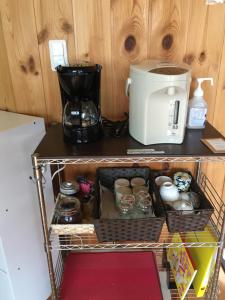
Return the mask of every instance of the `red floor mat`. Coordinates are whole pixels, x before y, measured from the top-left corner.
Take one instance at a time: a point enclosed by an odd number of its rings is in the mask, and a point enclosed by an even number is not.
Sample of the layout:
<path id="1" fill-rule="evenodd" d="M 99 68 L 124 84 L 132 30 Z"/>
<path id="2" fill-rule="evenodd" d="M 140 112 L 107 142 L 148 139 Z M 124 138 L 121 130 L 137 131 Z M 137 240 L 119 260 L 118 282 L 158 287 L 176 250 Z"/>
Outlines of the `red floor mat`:
<path id="1" fill-rule="evenodd" d="M 71 253 L 66 259 L 63 279 L 60 296 L 60 300 L 144 300 L 163 300 L 154 254 L 151 252 L 124 252 L 122 253 Z"/>

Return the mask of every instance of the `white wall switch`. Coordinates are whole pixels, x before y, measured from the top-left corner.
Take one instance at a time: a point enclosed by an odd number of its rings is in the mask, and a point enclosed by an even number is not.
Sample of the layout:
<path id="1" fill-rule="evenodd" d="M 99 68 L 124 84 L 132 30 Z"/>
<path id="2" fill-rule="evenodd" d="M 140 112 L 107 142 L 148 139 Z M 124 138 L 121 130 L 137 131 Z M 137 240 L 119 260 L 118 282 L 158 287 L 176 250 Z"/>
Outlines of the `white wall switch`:
<path id="1" fill-rule="evenodd" d="M 206 4 L 210 4 L 208 5 L 215 4 L 221 4 L 225 3 L 225 0 L 206 0 Z"/>
<path id="2" fill-rule="evenodd" d="M 49 40 L 49 49 L 50 53 L 51 67 L 53 71 L 56 71 L 56 69 L 55 69 L 58 65 L 67 66 L 68 64 L 67 50 L 66 41 L 64 40 Z"/>

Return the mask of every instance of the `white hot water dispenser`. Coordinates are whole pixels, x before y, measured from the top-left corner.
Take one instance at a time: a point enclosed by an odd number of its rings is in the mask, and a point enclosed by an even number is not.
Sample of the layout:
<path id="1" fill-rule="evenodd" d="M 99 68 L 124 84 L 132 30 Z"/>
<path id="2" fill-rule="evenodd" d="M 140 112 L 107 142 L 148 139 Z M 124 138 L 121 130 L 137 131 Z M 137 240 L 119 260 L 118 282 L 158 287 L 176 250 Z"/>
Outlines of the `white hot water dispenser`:
<path id="1" fill-rule="evenodd" d="M 130 76 L 127 80 L 126 89 L 127 96 L 129 93 L 129 131 L 131 136 L 142 144 L 146 145 L 162 143 L 182 144 L 184 138 L 186 122 L 191 76 L 191 72 L 189 66 L 182 64 L 180 65 L 171 63 L 167 63 L 154 60 L 149 60 L 138 64 L 130 66 Z"/>

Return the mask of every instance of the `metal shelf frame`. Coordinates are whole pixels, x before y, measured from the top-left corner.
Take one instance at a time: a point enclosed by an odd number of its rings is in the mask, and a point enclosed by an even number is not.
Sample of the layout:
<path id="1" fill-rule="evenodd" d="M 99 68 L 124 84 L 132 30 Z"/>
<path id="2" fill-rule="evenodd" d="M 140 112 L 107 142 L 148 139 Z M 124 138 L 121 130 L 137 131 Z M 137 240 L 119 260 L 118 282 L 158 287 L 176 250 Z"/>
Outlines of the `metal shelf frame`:
<path id="1" fill-rule="evenodd" d="M 186 156 L 184 157 L 158 157 L 154 156 L 142 157 L 138 156 L 120 157 L 85 158 L 87 157 L 77 158 L 72 157 L 70 158 L 44 158 L 35 153 L 32 157 L 34 172 L 38 195 L 41 215 L 45 242 L 45 246 L 48 262 L 49 272 L 52 290 L 52 299 L 56 300 L 63 270 L 62 262 L 57 266 L 57 270 L 54 270 L 52 258 L 52 251 L 56 250 L 65 251 L 116 251 L 151 250 L 161 254 L 164 249 L 172 247 L 180 247 L 184 245 L 187 247 L 218 247 L 216 263 L 214 273 L 212 277 L 212 281 L 207 292 L 207 299 L 213 300 L 217 299 L 218 280 L 220 267 L 225 241 L 225 208 L 222 201 L 210 183 L 206 176 L 200 173 L 200 164 L 203 162 L 225 162 L 225 156 L 193 157 Z M 137 163 L 153 163 L 156 162 L 196 162 L 197 178 L 200 185 L 203 190 L 214 205 L 214 213 L 210 220 L 209 224 L 217 237 L 218 241 L 214 243 L 201 242 L 193 243 L 172 244 L 170 241 L 172 234 L 169 234 L 164 225 L 159 241 L 156 243 L 142 242 L 110 243 L 98 243 L 97 239 L 95 234 L 69 234 L 66 232 L 60 235 L 53 232 L 48 226 L 42 182 L 43 177 L 42 170 L 45 165 L 57 165 L 61 167 L 61 165 L 78 164 L 103 164 L 112 163 L 116 164 Z"/>
<path id="2" fill-rule="evenodd" d="M 217 156 L 197 157 L 185 156 L 181 157 L 161 156 L 157 157 L 157 156 L 146 157 L 142 156 L 143 157 L 137 156 L 131 156 L 127 157 L 120 157 L 90 158 L 68 158 L 46 159 L 41 158 L 39 160 L 37 156 L 37 165 L 43 166 L 46 165 L 72 165 L 76 164 L 80 165 L 93 164 L 115 164 L 138 163 L 157 163 L 162 162 L 175 163 L 194 162 L 198 163 L 205 162 L 218 162 L 220 163 L 225 162 L 225 156 Z"/>

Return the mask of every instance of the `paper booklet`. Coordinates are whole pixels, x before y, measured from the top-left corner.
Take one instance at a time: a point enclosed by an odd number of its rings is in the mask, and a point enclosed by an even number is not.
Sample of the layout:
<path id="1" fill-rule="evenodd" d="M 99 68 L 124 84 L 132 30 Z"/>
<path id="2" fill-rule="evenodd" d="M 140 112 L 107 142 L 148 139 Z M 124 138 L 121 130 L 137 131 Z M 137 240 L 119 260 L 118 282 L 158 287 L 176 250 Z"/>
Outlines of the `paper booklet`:
<path id="1" fill-rule="evenodd" d="M 189 248 L 189 252 L 191 256 L 198 271 L 196 276 L 193 281 L 193 286 L 197 297 L 203 297 L 205 293 L 211 275 L 212 275 L 215 264 L 217 252 L 217 246 L 214 247 L 197 247 Z M 217 240 L 209 226 L 206 226 L 205 230 L 201 232 L 196 232 L 193 236 L 193 233 L 187 233 L 185 237 L 185 242 L 217 242 Z"/>
<path id="2" fill-rule="evenodd" d="M 178 292 L 181 300 L 184 299 L 190 287 L 197 272 L 197 271 L 186 248 L 183 246 L 175 248 L 169 248 L 167 252 L 167 258 L 170 265 L 171 270 L 174 277 Z M 179 233 L 175 233 L 172 238 L 172 243 L 183 243 L 183 242 Z"/>

